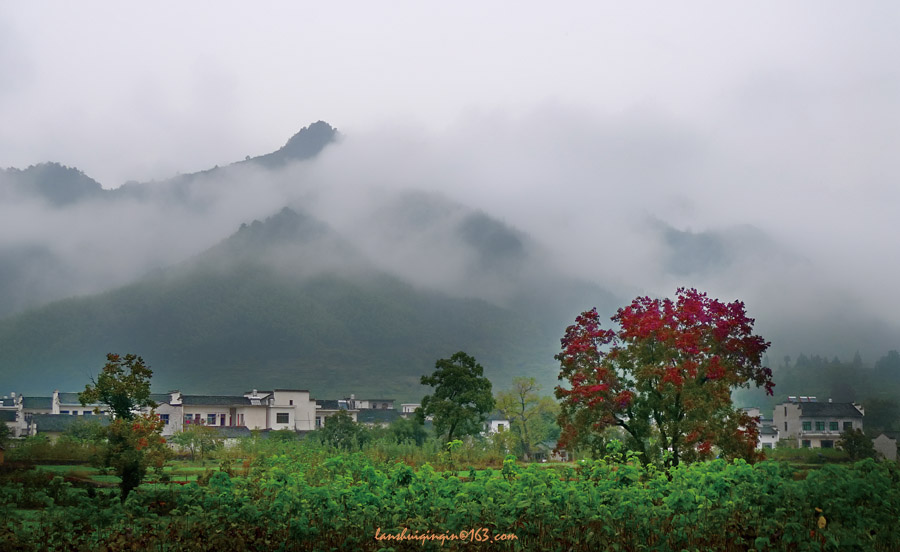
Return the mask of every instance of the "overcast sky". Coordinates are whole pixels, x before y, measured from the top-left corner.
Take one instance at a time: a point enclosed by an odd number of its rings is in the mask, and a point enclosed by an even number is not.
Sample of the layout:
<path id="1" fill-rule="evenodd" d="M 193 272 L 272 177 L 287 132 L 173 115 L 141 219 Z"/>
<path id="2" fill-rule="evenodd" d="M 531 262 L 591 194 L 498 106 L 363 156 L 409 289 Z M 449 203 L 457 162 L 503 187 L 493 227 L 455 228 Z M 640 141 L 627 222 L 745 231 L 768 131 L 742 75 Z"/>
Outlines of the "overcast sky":
<path id="1" fill-rule="evenodd" d="M 579 108 L 602 118 L 631 111 L 656 111 L 710 132 L 711 140 L 740 122 L 749 125 L 743 132 L 767 133 L 752 122 L 804 126 L 810 137 L 839 129 L 857 139 L 870 131 L 897 129 L 899 10 L 897 2 L 645 3 L 603 2 L 416 2 L 184 2 L 142 3 L 57 1 L 1 4 L 0 16 L 0 166 L 22 166 L 50 159 L 77 166 L 110 188 L 130 179 L 160 178 L 272 150 L 304 125 L 322 119 L 350 133 L 396 120 L 438 131 L 475 112 L 525 116 L 538 105 L 555 104 Z"/>
<path id="2" fill-rule="evenodd" d="M 609 275 L 644 289 L 671 283 L 638 276 L 654 253 L 649 242 L 629 238 L 621 225 L 631 215 L 657 217 L 681 229 L 699 230 L 751 223 L 788 248 L 814 261 L 818 277 L 832 284 L 863 281 L 847 288 L 850 299 L 897 323 L 899 269 L 897 250 L 900 162 L 900 2 L 720 2 L 387 2 L 42 2 L 0 3 L 0 167 L 19 167 L 50 160 L 77 167 L 109 188 L 195 171 L 272 151 L 305 125 L 322 119 L 337 127 L 348 140 L 310 175 L 324 180 L 387 183 L 438 189 L 482 208 L 551 242 L 569 235 L 575 250 L 609 243 L 634 253 L 609 260 L 610 248 L 591 252 L 583 269 L 595 271 L 620 263 Z M 785 296 L 771 280 L 757 286 Z"/>

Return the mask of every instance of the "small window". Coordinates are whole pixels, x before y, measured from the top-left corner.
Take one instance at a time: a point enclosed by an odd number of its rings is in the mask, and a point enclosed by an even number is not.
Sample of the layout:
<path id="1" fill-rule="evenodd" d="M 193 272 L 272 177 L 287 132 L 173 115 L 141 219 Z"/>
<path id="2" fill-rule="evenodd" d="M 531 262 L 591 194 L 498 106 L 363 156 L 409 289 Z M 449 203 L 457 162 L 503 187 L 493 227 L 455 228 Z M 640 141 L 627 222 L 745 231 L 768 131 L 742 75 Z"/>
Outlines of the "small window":
<path id="1" fill-rule="evenodd" d="M 289 405 L 293 405 L 293 400 L 289 400 Z"/>
<path id="2" fill-rule="evenodd" d="M 159 418 L 163 421 L 164 425 L 168 425 L 169 423 L 169 414 L 161 414 Z"/>
<path id="3" fill-rule="evenodd" d="M 225 415 L 224 413 L 219 415 L 219 425 L 221 426 L 225 426 L 226 424 L 226 413 Z"/>
<path id="4" fill-rule="evenodd" d="M 832 440 L 822 440 L 821 443 L 821 447 L 824 448 L 834 448 L 834 441 Z"/>
<path id="5" fill-rule="evenodd" d="M 67 415 L 71 413 L 67 410 L 62 410 L 61 409 L 60 414 L 65 414 Z"/>
<path id="6" fill-rule="evenodd" d="M 211 426 L 216 425 L 216 414 L 208 414 L 207 417 L 207 425 Z"/>
<path id="7" fill-rule="evenodd" d="M 802 440 L 802 447 L 805 448 L 810 448 L 811 446 L 811 441 L 809 440 Z"/>
<path id="8" fill-rule="evenodd" d="M 805 431 L 811 431 L 812 429 L 812 422 L 808 421 L 804 421 L 803 423 L 802 421 L 802 430 Z"/>
<path id="9" fill-rule="evenodd" d="M 788 429 L 788 424 L 786 420 L 784 423 L 784 430 L 787 431 Z"/>
<path id="10" fill-rule="evenodd" d="M 831 421 L 833 422 L 829 422 L 829 430 L 832 431 L 838 431 L 839 429 L 839 423 L 836 421 Z"/>
<path id="11" fill-rule="evenodd" d="M 852 421 L 846 421 L 844 422 L 843 423 L 843 428 L 846 432 L 846 430 L 853 430 Z"/>
<path id="12" fill-rule="evenodd" d="M 322 427 L 322 420 L 321 416 L 316 416 L 315 419 L 315 427 L 318 428 Z"/>
<path id="13" fill-rule="evenodd" d="M 825 422 L 823 421 L 816 421 L 815 424 L 815 429 L 818 431 L 824 431 L 825 429 Z"/>
<path id="14" fill-rule="evenodd" d="M 281 424 L 285 424 L 289 423 L 289 413 L 276 413 L 276 423 Z"/>
<path id="15" fill-rule="evenodd" d="M 503 423 L 499 423 L 497 426 L 498 433 L 499 432 L 501 432 L 505 430 L 505 427 Z"/>

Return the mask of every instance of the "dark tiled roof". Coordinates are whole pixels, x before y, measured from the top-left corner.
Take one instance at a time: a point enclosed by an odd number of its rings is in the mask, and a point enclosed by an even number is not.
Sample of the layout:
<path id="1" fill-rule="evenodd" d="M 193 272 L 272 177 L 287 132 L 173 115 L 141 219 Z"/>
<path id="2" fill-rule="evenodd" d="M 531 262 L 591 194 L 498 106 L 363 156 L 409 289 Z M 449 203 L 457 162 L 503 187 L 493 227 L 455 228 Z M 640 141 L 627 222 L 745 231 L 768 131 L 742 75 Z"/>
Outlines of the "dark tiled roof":
<path id="1" fill-rule="evenodd" d="M 109 425 L 109 416 L 82 416 L 58 414 L 32 414 L 31 421 L 36 424 L 38 433 L 45 432 L 61 432 L 65 431 L 76 424 L 91 421 L 99 421 L 101 425 Z"/>
<path id="2" fill-rule="evenodd" d="M 341 409 L 348 410 L 346 403 L 342 406 L 338 400 L 330 400 L 320 399 L 315 401 L 317 405 L 320 409 L 329 410 L 337 410 Z"/>
<path id="3" fill-rule="evenodd" d="M 11 398 L 0 398 L 0 406 L 6 406 L 8 407 L 15 406 L 15 399 Z"/>
<path id="4" fill-rule="evenodd" d="M 797 403 L 800 407 L 802 417 L 820 417 L 843 418 L 862 418 L 863 414 L 858 411 L 851 403 L 830 403 L 808 402 Z"/>
<path id="5" fill-rule="evenodd" d="M 777 435 L 777 430 L 774 426 L 770 425 L 762 425 L 759 429 L 759 435 Z"/>
<path id="6" fill-rule="evenodd" d="M 207 405 L 222 406 L 248 406 L 252 404 L 249 399 L 243 396 L 215 396 L 193 395 L 182 395 L 182 404 L 185 406 L 203 406 Z"/>
<path id="7" fill-rule="evenodd" d="M 73 405 L 82 406 L 78 396 L 78 393 L 60 392 L 59 395 L 59 401 L 61 406 Z M 84 406 L 94 407 L 101 403 L 88 403 Z"/>
<path id="8" fill-rule="evenodd" d="M 12 410 L 0 410 L 0 421 L 5 422 L 14 422 L 16 419 L 16 411 Z"/>
<path id="9" fill-rule="evenodd" d="M 23 397 L 23 407 L 27 409 L 41 409 L 52 410 L 52 397 L 29 397 L 25 396 L 27 397 Z"/>
<path id="10" fill-rule="evenodd" d="M 401 417 L 398 411 L 390 409 L 362 409 L 358 411 L 357 417 L 357 421 L 361 423 L 390 423 Z"/>
<path id="11" fill-rule="evenodd" d="M 150 394 L 150 400 L 158 404 L 169 403 L 171 399 L 171 394 L 166 393 L 164 394 Z"/>
<path id="12" fill-rule="evenodd" d="M 78 397 L 78 393 L 60 392 L 58 394 L 60 403 L 68 405 L 81 405 L 80 401 Z"/>

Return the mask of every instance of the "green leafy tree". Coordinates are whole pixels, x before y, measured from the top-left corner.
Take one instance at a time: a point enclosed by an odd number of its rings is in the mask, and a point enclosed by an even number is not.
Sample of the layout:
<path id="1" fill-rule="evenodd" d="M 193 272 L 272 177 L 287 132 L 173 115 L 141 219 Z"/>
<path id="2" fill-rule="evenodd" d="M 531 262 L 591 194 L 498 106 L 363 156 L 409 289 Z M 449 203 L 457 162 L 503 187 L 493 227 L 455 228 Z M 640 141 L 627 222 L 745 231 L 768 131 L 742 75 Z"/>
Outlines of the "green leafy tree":
<path id="1" fill-rule="evenodd" d="M 338 449 L 345 450 L 352 450 L 357 449 L 368 440 L 368 433 L 366 428 L 355 422 L 350 414 L 346 410 L 341 410 L 336 413 L 325 418 L 323 428 L 319 430 L 321 441 Z"/>
<path id="2" fill-rule="evenodd" d="M 860 460 L 866 458 L 875 458 L 876 454 L 873 441 L 860 429 L 847 429 L 841 434 L 841 438 L 837 444 L 840 448 L 846 452 L 851 460 Z"/>
<path id="3" fill-rule="evenodd" d="M 5 422 L 0 422 L 0 446 L 6 447 L 9 441 L 11 432 L 8 426 Z"/>
<path id="4" fill-rule="evenodd" d="M 510 429 L 516 440 L 516 446 L 526 460 L 530 458 L 536 445 L 546 440 L 558 437 L 558 432 L 555 421 L 558 411 L 557 403 L 550 397 L 539 396 L 540 386 L 534 378 L 514 378 L 512 389 L 497 393 L 496 407 L 510 423 Z"/>
<path id="5" fill-rule="evenodd" d="M 107 355 L 107 362 L 98 378 L 90 384 L 86 385 L 85 390 L 79 394 L 79 399 L 83 405 L 91 403 L 98 403 L 106 405 L 116 418 L 121 418 L 127 420 L 133 419 L 143 407 L 153 407 L 157 406 L 150 398 L 150 379 L 152 375 L 152 370 L 146 366 L 142 358 L 133 354 L 127 354 L 124 358 L 117 354 L 111 353 Z"/>
<path id="6" fill-rule="evenodd" d="M 424 426 L 412 418 L 405 418 L 401 417 L 393 421 L 388 428 L 388 433 L 394 441 L 401 444 L 406 443 L 410 443 L 419 446 L 423 445 L 428 437 L 428 433 Z"/>
<path id="7" fill-rule="evenodd" d="M 461 351 L 453 355 L 448 359 L 441 359 L 436 362 L 434 374 L 421 377 L 421 384 L 434 387 L 434 393 L 423 398 L 421 410 L 417 410 L 417 416 L 420 422 L 424 422 L 424 417 L 433 416 L 436 434 L 446 437 L 447 442 L 462 436 L 480 434 L 487 415 L 495 407 L 491 382 L 483 374 L 483 367 L 472 357 Z"/>
<path id="8" fill-rule="evenodd" d="M 202 460 L 211 452 L 222 446 L 224 440 L 214 428 L 201 423 L 190 424 L 184 431 L 171 436 L 172 442 L 189 451 L 192 462 L 197 455 Z"/>
<path id="9" fill-rule="evenodd" d="M 164 425 L 152 409 L 156 405 L 150 398 L 150 379 L 153 371 L 146 366 L 142 358 L 131 353 L 122 358 L 119 354 L 110 353 L 101 374 L 78 395 L 82 404 L 99 403 L 107 406 L 115 418 L 106 429 L 106 446 L 103 457 L 105 466 L 112 467 L 121 480 L 121 501 L 125 501 L 129 493 L 140 484 L 149 466 L 161 468 L 171 454 L 160 433 Z M 140 409 L 150 407 L 150 412 L 141 413 Z"/>
<path id="10" fill-rule="evenodd" d="M 666 467 L 678 466 L 679 462 L 710 458 L 717 452 L 723 456 L 756 460 L 757 425 L 747 414 L 733 407 L 730 396 L 734 389 L 754 384 L 772 394 L 772 371 L 761 363 L 769 343 L 753 333 L 753 319 L 746 317 L 743 302 L 723 303 L 693 289 L 678 289 L 676 300 L 639 297 L 612 318 L 619 329 L 603 329 L 596 309 L 582 313 L 567 330 L 562 340 L 562 352 L 555 357 L 562 363 L 559 379 L 568 381 L 569 387 L 557 386 L 556 395 L 561 402 L 561 445 L 571 447 L 583 444 L 591 437 L 611 427 L 620 427 L 628 437 L 629 447 L 641 454 L 642 462 L 660 459 Z"/>

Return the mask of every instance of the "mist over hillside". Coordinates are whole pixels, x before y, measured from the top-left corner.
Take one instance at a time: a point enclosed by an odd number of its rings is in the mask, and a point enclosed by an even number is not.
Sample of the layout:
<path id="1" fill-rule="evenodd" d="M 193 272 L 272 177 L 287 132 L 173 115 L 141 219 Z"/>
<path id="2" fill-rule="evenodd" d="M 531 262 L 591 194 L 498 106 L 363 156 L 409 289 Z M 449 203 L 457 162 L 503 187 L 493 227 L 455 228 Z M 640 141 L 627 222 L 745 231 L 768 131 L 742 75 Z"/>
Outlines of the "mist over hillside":
<path id="1" fill-rule="evenodd" d="M 781 217 L 754 210 L 714 210 L 695 182 L 725 177 L 719 163 L 728 154 L 697 140 L 690 130 L 663 118 L 627 117 L 602 124 L 551 108 L 519 120 L 466 121 L 438 135 L 411 128 L 383 127 L 376 133 L 343 134 L 321 121 L 301 130 L 279 150 L 203 171 L 108 190 L 79 170 L 52 163 L 0 172 L 0 377 L 20 391 L 43 392 L 43 382 L 79 387 L 108 351 L 138 352 L 158 371 L 160 385 L 226 392 L 225 386 L 299 385 L 334 393 L 381 389 L 411 399 L 419 392 L 417 375 L 431 370 L 436 359 L 463 350 L 475 355 L 502 388 L 516 374 L 536 375 L 548 392 L 555 382 L 558 339 L 577 313 L 595 306 L 609 316 L 636 295 L 671 295 L 680 286 L 696 287 L 724 300 L 743 299 L 759 333 L 772 342 L 772 357 L 809 353 L 846 358 L 858 350 L 872 359 L 900 346 L 897 316 L 874 292 L 884 290 L 877 275 L 869 287 L 844 277 L 855 262 L 862 271 L 868 258 L 832 257 Z"/>

